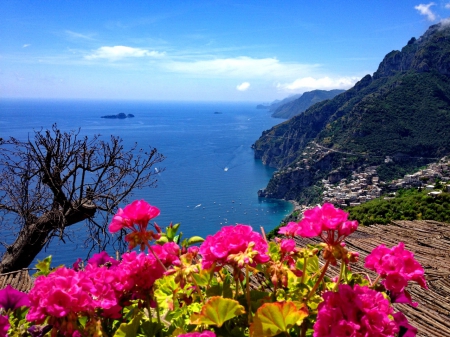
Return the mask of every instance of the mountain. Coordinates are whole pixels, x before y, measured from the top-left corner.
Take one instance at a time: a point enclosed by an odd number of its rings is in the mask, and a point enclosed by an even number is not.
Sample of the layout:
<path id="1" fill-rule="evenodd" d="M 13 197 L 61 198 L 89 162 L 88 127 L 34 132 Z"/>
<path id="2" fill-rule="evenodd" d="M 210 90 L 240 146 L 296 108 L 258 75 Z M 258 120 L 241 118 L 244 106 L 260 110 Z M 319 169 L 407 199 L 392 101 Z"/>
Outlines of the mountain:
<path id="1" fill-rule="evenodd" d="M 337 95 L 345 91 L 346 90 L 342 90 L 337 89 L 328 91 L 322 90 L 315 90 L 308 92 L 303 93 L 300 97 L 292 101 L 286 102 L 277 108 L 271 117 L 279 118 L 283 118 L 288 119 L 300 114 L 313 105 L 317 103 L 325 100 L 334 98 Z"/>
<path id="2" fill-rule="evenodd" d="M 352 172 L 370 166 L 375 168 L 381 180 L 390 180 L 431 162 L 450 153 L 450 27 L 439 24 L 430 27 L 420 39 L 412 38 L 401 51 L 393 51 L 387 54 L 373 75 L 366 75 L 352 88 L 332 99 L 315 104 L 303 113 L 264 132 L 254 145 L 255 157 L 278 170 L 271 179 L 266 189 L 260 192 L 261 196 L 296 200 L 303 203 L 320 202 L 323 187 L 322 178 L 334 182 L 350 177 Z"/>
<path id="3" fill-rule="evenodd" d="M 269 111 L 273 112 L 277 110 L 280 107 L 301 97 L 303 95 L 301 94 L 296 94 L 285 98 L 282 100 L 276 100 L 269 105 Z"/>

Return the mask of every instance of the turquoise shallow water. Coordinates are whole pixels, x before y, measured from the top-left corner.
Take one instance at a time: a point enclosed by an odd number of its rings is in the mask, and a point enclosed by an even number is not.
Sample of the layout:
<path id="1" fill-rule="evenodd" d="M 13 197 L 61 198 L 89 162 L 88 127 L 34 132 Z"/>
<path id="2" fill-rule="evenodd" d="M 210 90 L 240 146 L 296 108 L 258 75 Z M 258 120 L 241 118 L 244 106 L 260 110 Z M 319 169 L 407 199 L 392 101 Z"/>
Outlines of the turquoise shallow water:
<path id="1" fill-rule="evenodd" d="M 100 134 L 105 141 L 110 135 L 120 136 L 124 140 L 125 148 L 130 148 L 136 141 L 139 147 L 154 146 L 167 158 L 154 170 L 165 170 L 157 175 L 158 187 L 136 191 L 134 199 L 144 199 L 161 210 L 161 215 L 155 219 L 162 228 L 172 222 L 181 222 L 181 230 L 186 238 L 195 234 L 205 237 L 218 231 L 221 226 L 239 223 L 249 224 L 257 231 L 261 225 L 267 232 L 278 224 L 282 218 L 292 211 L 292 206 L 284 201 L 256 197 L 258 189 L 265 187 L 274 171 L 253 158 L 251 146 L 263 131 L 280 122 L 280 120 L 271 118 L 267 110 L 257 110 L 254 103 L 220 103 L 103 101 L 72 101 L 2 100 L 0 104 L 0 137 L 13 136 L 23 140 L 36 129 L 49 128 L 54 122 L 63 130 L 81 129 L 81 134 L 89 136 Z M 71 229 L 72 242 L 64 244 L 54 242 L 38 258 L 53 254 L 55 263 L 72 263 L 78 256 L 83 257 L 83 226 L 77 225 Z M 121 120 L 103 119 L 99 116 L 121 113 L 134 114 L 136 118 Z"/>

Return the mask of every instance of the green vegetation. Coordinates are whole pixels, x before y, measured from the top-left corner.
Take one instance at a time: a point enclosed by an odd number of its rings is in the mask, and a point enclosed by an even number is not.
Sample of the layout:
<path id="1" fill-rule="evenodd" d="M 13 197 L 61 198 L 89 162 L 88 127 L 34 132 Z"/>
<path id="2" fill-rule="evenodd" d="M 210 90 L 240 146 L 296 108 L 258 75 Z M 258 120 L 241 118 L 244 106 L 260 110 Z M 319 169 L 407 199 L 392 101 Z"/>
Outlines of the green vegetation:
<path id="1" fill-rule="evenodd" d="M 434 197 L 427 195 L 428 191 L 413 189 L 407 190 L 400 190 L 394 198 L 390 199 L 379 198 L 358 206 L 350 207 L 345 210 L 350 213 L 349 218 L 353 220 L 357 220 L 361 225 L 386 224 L 393 220 L 432 220 L 450 223 L 450 193 L 442 193 Z"/>

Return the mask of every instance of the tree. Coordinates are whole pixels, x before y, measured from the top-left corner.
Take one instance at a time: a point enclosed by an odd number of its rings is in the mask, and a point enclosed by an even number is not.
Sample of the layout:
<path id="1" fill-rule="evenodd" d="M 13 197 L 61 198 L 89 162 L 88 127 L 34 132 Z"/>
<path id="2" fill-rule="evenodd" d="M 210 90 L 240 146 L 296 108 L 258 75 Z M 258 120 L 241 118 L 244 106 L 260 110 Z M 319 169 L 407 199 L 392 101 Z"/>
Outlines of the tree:
<path id="1" fill-rule="evenodd" d="M 160 162 L 165 158 L 154 148 L 137 150 L 136 146 L 125 152 L 120 138 L 111 135 L 109 142 L 102 141 L 98 135 L 90 139 L 80 136 L 80 131 L 61 132 L 54 124 L 51 130 L 35 131 L 34 138 L 23 141 L 14 138 L 0 139 L 0 231 L 14 234 L 14 243 L 0 242 L 5 248 L 0 264 L 0 273 L 27 268 L 39 252 L 55 238 L 64 239 L 70 238 L 65 231 L 68 227 L 85 220 L 88 232 L 85 243 L 92 249 L 103 250 L 108 244 L 119 244 L 119 238 L 115 240 L 109 235 L 107 228 L 109 217 L 115 213 L 119 204 L 125 203 L 133 190 L 145 187 L 154 187 L 157 181 L 154 176 L 156 170 L 150 170 L 153 165 Z"/>

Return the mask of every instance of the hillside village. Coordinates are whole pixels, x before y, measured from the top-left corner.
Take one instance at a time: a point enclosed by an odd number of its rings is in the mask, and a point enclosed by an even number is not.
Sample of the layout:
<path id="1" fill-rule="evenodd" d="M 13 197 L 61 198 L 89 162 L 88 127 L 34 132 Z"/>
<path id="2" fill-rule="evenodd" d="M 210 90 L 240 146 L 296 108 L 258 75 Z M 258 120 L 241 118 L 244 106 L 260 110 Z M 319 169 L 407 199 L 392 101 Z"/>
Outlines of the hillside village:
<path id="1" fill-rule="evenodd" d="M 430 164 L 424 169 L 418 171 L 413 174 L 406 175 L 401 179 L 394 180 L 388 183 L 379 180 L 376 171 L 376 167 L 367 167 L 361 172 L 353 172 L 350 182 L 343 178 L 338 184 L 333 184 L 327 179 L 322 180 L 324 190 L 323 195 L 323 202 L 328 202 L 342 207 L 351 206 L 356 206 L 367 201 L 377 198 L 387 193 L 386 198 L 393 197 L 396 190 L 412 188 L 424 188 L 428 190 L 430 195 L 436 195 L 443 192 L 440 190 L 435 190 L 435 183 L 438 181 L 446 182 L 450 181 L 450 158 L 444 157 L 438 162 Z M 445 190 L 450 191 L 450 185 L 445 185 Z"/>

